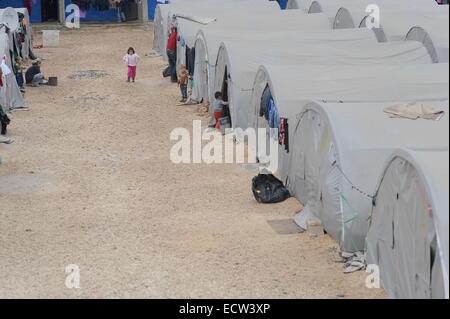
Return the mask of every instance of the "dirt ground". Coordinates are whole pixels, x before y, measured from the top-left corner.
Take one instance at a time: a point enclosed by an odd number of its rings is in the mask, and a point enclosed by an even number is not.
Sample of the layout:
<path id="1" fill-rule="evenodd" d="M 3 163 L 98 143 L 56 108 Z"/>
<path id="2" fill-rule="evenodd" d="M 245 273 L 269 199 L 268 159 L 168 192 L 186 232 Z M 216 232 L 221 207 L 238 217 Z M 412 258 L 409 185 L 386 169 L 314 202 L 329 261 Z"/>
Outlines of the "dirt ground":
<path id="1" fill-rule="evenodd" d="M 192 120 L 201 118 L 190 107 L 178 106 L 179 89 L 160 76 L 165 64 L 160 58 L 144 57 L 152 48 L 152 32 L 140 26 L 90 26 L 74 31 L 62 31 L 60 47 L 35 50 L 43 60 L 43 72 L 49 76 L 58 76 L 58 87 L 27 88 L 26 102 L 30 110 L 13 112 L 9 135 L 16 142 L 11 145 L 0 145 L 0 155 L 3 162 L 0 168 L 0 298 L 384 298 L 383 291 L 365 289 L 366 272 L 344 275 L 335 242 L 327 236 L 313 239 L 306 234 L 291 233 L 292 218 L 301 207 L 294 198 L 278 205 L 258 205 L 251 194 L 251 178 L 255 175 L 238 165 L 175 165 L 169 159 L 171 143 L 168 136 L 174 127 L 192 128 Z M 134 46 L 142 58 L 136 84 L 125 83 L 125 67 L 121 60 L 128 46 Z M 81 272 L 81 289 L 67 289 L 65 267 L 70 264 L 79 265 Z M 77 71 L 104 70 L 104 76 L 96 79 L 71 78 Z M 38 32 L 34 43 L 38 44 L 42 41 Z"/>

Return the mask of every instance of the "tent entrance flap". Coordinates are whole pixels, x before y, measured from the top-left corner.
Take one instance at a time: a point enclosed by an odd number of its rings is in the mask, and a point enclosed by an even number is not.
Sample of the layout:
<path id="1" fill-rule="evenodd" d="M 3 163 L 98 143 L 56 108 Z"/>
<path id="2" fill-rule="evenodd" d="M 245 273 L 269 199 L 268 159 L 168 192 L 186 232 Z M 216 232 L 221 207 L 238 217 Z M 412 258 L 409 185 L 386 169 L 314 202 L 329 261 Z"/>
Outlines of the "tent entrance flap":
<path id="1" fill-rule="evenodd" d="M 227 67 L 225 67 L 224 77 L 223 79 L 222 86 L 221 90 L 222 96 L 223 101 L 228 102 L 229 102 L 229 81 L 231 81 L 231 79 L 228 73 Z M 230 124 L 232 127 L 232 121 L 229 107 L 227 106 L 226 105 L 223 109 L 224 117 L 229 117 Z"/>
<path id="2" fill-rule="evenodd" d="M 443 298 L 443 292 L 440 285 L 432 285 L 433 280 L 437 280 L 442 283 L 442 275 L 436 237 L 436 231 L 431 213 L 432 207 L 432 202 L 428 196 L 426 187 L 416 169 L 412 164 L 402 158 L 396 157 L 386 171 L 379 188 L 371 218 L 371 226 L 368 236 L 368 262 L 373 263 L 377 262 L 380 267 L 381 282 L 384 288 L 392 298 Z"/>

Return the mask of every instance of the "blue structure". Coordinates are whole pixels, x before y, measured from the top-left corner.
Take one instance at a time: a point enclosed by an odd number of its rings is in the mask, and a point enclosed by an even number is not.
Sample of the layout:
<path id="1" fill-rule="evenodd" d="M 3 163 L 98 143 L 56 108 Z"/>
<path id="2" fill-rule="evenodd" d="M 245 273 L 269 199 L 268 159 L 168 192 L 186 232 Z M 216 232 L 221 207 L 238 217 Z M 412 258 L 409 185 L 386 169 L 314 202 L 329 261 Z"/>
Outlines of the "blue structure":
<path id="1" fill-rule="evenodd" d="M 32 6 L 32 13 L 30 17 L 31 22 L 34 23 L 38 23 L 42 22 L 42 19 L 41 0 L 31 0 Z M 0 9 L 6 8 L 7 7 L 11 7 L 18 8 L 25 7 L 25 1 L 23 0 L 0 0 Z"/>
<path id="2" fill-rule="evenodd" d="M 148 19 L 152 21 L 154 20 L 155 16 L 155 10 L 158 3 L 158 1 L 156 0 L 148 0 Z"/>
<path id="3" fill-rule="evenodd" d="M 288 1 L 289 0 L 278 0 L 278 1 L 280 5 L 281 9 L 284 9 L 282 10 L 286 9 Z"/>
<path id="4" fill-rule="evenodd" d="M 100 22 L 116 22 L 117 20 L 117 15 L 115 10 L 113 9 L 106 10 L 104 11 L 100 11 L 93 8 L 89 8 L 86 12 L 81 12 L 80 17 L 81 22 L 85 21 L 86 22 L 91 22 L 95 21 Z M 73 2 L 70 1 L 72 0 L 65 0 L 65 5 L 66 7 Z M 66 16 L 70 14 L 66 13 Z"/>
<path id="5" fill-rule="evenodd" d="M 104 10 L 106 11 L 100 11 L 93 8 L 89 8 L 86 12 L 82 12 L 81 22 L 82 21 L 115 22 L 117 21 L 116 13 L 114 9 Z M 42 17 L 42 0 L 31 0 L 32 8 L 32 12 L 30 17 L 31 23 L 39 23 L 43 22 Z M 171 0 L 141 0 L 144 1 L 148 1 L 148 20 L 154 20 L 155 14 L 155 10 L 158 3 L 167 3 Z M 0 8 L 13 7 L 25 7 L 25 0 L 0 0 Z M 277 0 L 283 10 L 286 8 L 288 0 Z M 66 6 L 71 4 L 71 0 L 64 0 Z"/>

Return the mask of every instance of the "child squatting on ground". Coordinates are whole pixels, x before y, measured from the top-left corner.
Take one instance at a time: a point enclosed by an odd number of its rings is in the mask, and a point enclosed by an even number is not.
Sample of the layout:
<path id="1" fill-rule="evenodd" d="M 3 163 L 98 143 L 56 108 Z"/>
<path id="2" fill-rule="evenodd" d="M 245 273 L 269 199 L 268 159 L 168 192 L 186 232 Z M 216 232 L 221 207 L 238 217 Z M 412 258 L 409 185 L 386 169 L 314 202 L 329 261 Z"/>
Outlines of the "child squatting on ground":
<path id="1" fill-rule="evenodd" d="M 186 102 L 188 98 L 188 88 L 189 74 L 187 70 L 185 65 L 181 65 L 180 68 L 178 79 L 178 82 L 182 96 L 182 98 L 181 102 Z"/>
<path id="2" fill-rule="evenodd" d="M 216 92 L 215 95 L 215 99 L 213 102 L 213 109 L 215 121 L 215 127 L 218 131 L 220 128 L 220 124 L 219 119 L 223 117 L 224 114 L 223 111 L 224 106 L 228 106 L 230 102 L 227 102 L 223 101 L 223 96 L 221 92 Z"/>
<path id="3" fill-rule="evenodd" d="M 128 67 L 128 71 L 127 82 L 131 82 L 129 81 L 135 82 L 137 70 L 137 65 L 139 61 L 140 57 L 135 52 L 134 48 L 130 47 L 127 52 L 123 59 L 126 63 Z"/>

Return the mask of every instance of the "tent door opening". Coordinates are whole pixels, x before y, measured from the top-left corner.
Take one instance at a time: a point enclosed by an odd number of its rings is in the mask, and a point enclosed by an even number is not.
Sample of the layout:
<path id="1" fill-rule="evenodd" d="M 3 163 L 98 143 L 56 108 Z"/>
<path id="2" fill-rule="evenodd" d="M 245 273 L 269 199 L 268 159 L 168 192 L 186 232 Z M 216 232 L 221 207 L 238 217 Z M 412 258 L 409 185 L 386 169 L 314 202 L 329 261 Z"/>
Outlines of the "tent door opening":
<path id="1" fill-rule="evenodd" d="M 58 17 L 59 7 L 58 0 L 42 0 L 41 4 L 42 20 L 44 22 L 55 22 L 59 20 Z"/>
<path id="2" fill-rule="evenodd" d="M 222 97 L 224 102 L 228 102 L 229 100 L 229 96 L 228 85 L 230 80 L 231 82 L 231 78 L 228 73 L 227 66 L 225 69 L 223 82 L 222 83 L 222 88 L 221 93 L 222 91 Z M 231 127 L 232 125 L 231 116 L 229 107 L 227 106 L 225 106 L 223 110 L 224 114 L 224 117 L 228 117 L 229 119 Z"/>
<path id="3" fill-rule="evenodd" d="M 124 12 L 126 19 L 126 21 L 137 21 L 139 18 L 138 8 L 138 4 L 136 0 L 131 0 L 133 1 L 128 0 L 130 1 L 126 1 L 124 7 L 122 8 Z"/>

